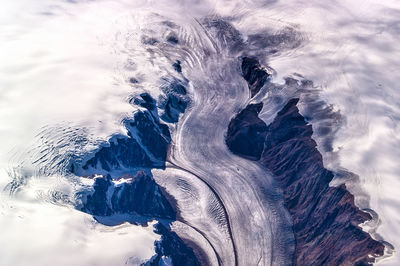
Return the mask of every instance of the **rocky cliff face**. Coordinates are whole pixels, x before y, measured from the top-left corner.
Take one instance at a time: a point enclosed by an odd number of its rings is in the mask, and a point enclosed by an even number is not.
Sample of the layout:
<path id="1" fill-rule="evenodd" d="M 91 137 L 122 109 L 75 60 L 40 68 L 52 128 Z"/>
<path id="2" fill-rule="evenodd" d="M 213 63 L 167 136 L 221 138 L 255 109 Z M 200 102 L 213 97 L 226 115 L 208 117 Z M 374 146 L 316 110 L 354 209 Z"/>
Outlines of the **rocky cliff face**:
<path id="1" fill-rule="evenodd" d="M 160 221 L 155 225 L 155 232 L 161 235 L 161 240 L 155 243 L 155 249 L 156 255 L 143 265 L 200 265 L 199 261 L 191 247 L 170 228 L 169 223 L 177 219 L 177 208 L 175 200 L 165 190 L 158 186 L 148 170 L 152 168 L 164 168 L 169 144 L 171 140 L 169 129 L 166 123 L 174 123 L 178 121 L 180 114 L 184 112 L 189 103 L 186 89 L 187 81 L 175 79 L 165 81 L 165 85 L 161 90 L 165 93 L 159 97 L 158 102 L 147 93 L 143 93 L 131 99 L 130 103 L 140 107 L 132 118 L 128 118 L 123 121 L 128 135 L 114 135 L 103 145 L 91 155 L 85 155 L 89 158 L 78 171 L 83 176 L 93 175 L 94 181 L 93 187 L 88 191 L 81 191 L 83 205 L 81 211 L 94 215 L 99 222 L 115 224 L 126 222 L 145 223 L 150 220 L 156 220 Z M 174 67 L 179 74 L 182 69 L 178 61 Z M 118 178 L 118 173 L 136 173 L 135 175 L 128 174 Z M 137 79 L 131 79 L 131 83 L 137 83 Z M 76 171 L 73 166 L 71 172 Z M 159 117 L 158 110 L 162 113 Z M 109 174 L 113 174 L 114 180 Z"/>
<path id="2" fill-rule="evenodd" d="M 166 83 L 168 84 L 161 89 L 165 93 L 159 99 L 160 107 L 163 111 L 160 117 L 163 121 L 170 123 L 174 123 L 178 122 L 179 116 L 180 114 L 184 113 L 190 101 L 189 97 L 187 95 L 187 90 L 185 86 L 187 86 L 186 82 L 180 80 L 174 79 Z M 174 67 L 181 71 L 180 64 Z"/>
<path id="3" fill-rule="evenodd" d="M 155 225 L 156 230 L 155 232 L 162 235 L 161 240 L 155 243 L 155 249 L 157 254 L 149 262 L 150 266 L 168 265 L 191 266 L 197 266 L 201 265 L 194 252 L 192 248 L 187 245 L 176 233 L 172 231 L 166 226 L 161 223 Z M 171 264 L 167 264 L 166 261 L 170 262 Z"/>
<path id="4" fill-rule="evenodd" d="M 251 104 L 249 105 L 237 115 L 235 119 L 233 119 L 229 125 L 228 130 L 226 142 L 230 150 L 234 153 L 241 156 L 251 160 L 259 160 L 263 151 L 264 143 L 267 131 L 267 125 L 258 117 L 258 113 L 260 112 L 263 106 L 262 102 L 257 104 Z"/>
<path id="5" fill-rule="evenodd" d="M 131 177 L 125 176 L 126 180 L 123 182 L 114 181 L 109 175 L 105 176 L 96 176 L 93 187 L 94 191 L 91 193 L 87 193 L 83 201 L 82 211 L 96 216 L 101 220 L 99 216 L 110 216 L 116 214 L 130 214 L 143 216 L 148 219 L 159 219 L 176 220 L 176 211 L 167 199 L 171 197 L 157 185 L 152 177 L 143 171 L 139 171 L 136 175 Z M 154 225 L 155 232 L 161 235 L 161 239 L 155 243 L 155 250 L 156 254 L 144 265 L 149 265 L 153 266 L 162 265 L 200 265 L 200 263 L 191 247 L 184 242 L 176 233 L 171 230 L 167 222 L 163 221 L 166 225 L 160 222 Z M 122 215 L 119 222 L 125 222 L 124 217 Z"/>
<path id="6" fill-rule="evenodd" d="M 190 100 L 187 94 L 187 81 L 175 79 L 169 80 L 165 80 L 165 84 L 162 88 L 163 93 L 158 101 L 159 103 L 147 93 L 143 93 L 131 100 L 130 103 L 143 108 L 145 110 L 139 110 L 130 118 L 124 119 L 123 124 L 127 131 L 127 135 L 118 134 L 113 136 L 89 157 L 83 165 L 79 174 L 91 173 L 108 172 L 115 170 L 160 168 L 164 168 L 168 149 L 171 138 L 168 126 L 161 121 L 169 123 L 177 123 L 180 114 L 184 113 L 188 105 Z M 161 114 L 159 117 L 157 107 L 160 109 Z"/>
<path id="7" fill-rule="evenodd" d="M 316 148 L 316 144 L 312 137 L 312 127 L 304 120 L 296 106 L 298 99 L 292 99 L 287 104 L 278 114 L 274 121 L 269 125 L 263 153 L 260 162 L 274 173 L 283 190 L 285 203 L 293 219 L 293 229 L 295 234 L 296 244 L 294 260 L 297 265 L 350 265 L 365 264 L 374 262 L 375 258 L 367 255 L 383 255 L 384 246 L 380 242 L 373 240 L 369 234 L 363 231 L 358 225 L 372 218 L 369 214 L 358 209 L 354 203 L 354 197 L 347 191 L 345 186 L 333 187 L 328 186 L 334 176 L 332 172 L 325 169 L 323 165 L 322 157 Z"/>
<path id="8" fill-rule="evenodd" d="M 173 206 L 166 198 L 172 198 L 157 185 L 152 177 L 143 171 L 139 171 L 135 176 L 124 176 L 124 182 L 114 181 L 109 175 L 103 176 L 96 176 L 93 187 L 94 191 L 86 194 L 83 200 L 83 204 L 82 211 L 96 216 L 100 222 L 104 216 L 110 216 L 116 214 L 129 214 L 143 216 L 148 220 L 157 219 L 167 219 L 169 221 L 176 219 L 176 212 Z M 161 235 L 161 239 L 154 244 L 156 253 L 145 265 L 155 266 L 160 265 L 200 265 L 200 263 L 191 247 L 186 244 L 176 233 L 171 230 L 167 222 L 164 220 L 164 223 L 159 222 L 154 225 L 155 232 Z M 120 223 L 125 222 L 126 216 L 122 216 L 118 218 Z"/>
<path id="9" fill-rule="evenodd" d="M 242 66 L 241 64 L 243 78 L 247 81 L 251 95 L 251 97 L 253 97 L 257 94 L 267 81 L 270 77 L 270 74 L 264 69 L 262 67 L 259 63 L 255 58 L 245 57 L 242 60 Z"/>
<path id="10" fill-rule="evenodd" d="M 92 169 L 101 169 L 107 171 L 135 168 L 164 168 L 167 151 L 167 147 L 170 141 L 170 134 L 168 128 L 165 124 L 161 124 L 157 118 L 153 115 L 151 111 L 139 111 L 135 113 L 133 119 L 124 119 L 124 125 L 127 130 L 128 136 L 124 135 L 115 135 L 108 141 L 108 145 L 101 146 L 94 154 L 93 157 L 86 162 L 83 166 L 84 171 Z M 143 104 L 151 104 L 146 102 Z"/>
<path id="11" fill-rule="evenodd" d="M 226 143 L 232 152 L 247 159 L 256 160 L 274 174 L 282 189 L 284 197 L 284 204 L 293 219 L 293 228 L 296 244 L 293 260 L 295 265 L 363 265 L 373 263 L 376 257 L 383 255 L 384 245 L 374 239 L 360 228 L 359 224 L 373 218 L 369 214 L 360 210 L 354 203 L 354 196 L 347 191 L 345 185 L 330 188 L 329 184 L 335 176 L 332 172 L 324 168 L 322 157 L 316 147 L 316 143 L 312 138 L 313 131 L 311 125 L 307 123 L 297 107 L 298 99 L 290 99 L 285 106 L 277 115 L 273 122 L 267 126 L 262 120 L 258 118 L 258 114 L 262 108 L 262 104 L 250 104 L 233 118 L 229 125 L 226 138 Z M 243 76 L 248 81 L 250 89 L 253 82 L 246 75 L 247 71 L 243 71 Z M 243 61 L 242 68 L 250 63 Z M 251 69 L 259 69 L 258 66 Z"/>
<path id="12" fill-rule="evenodd" d="M 94 186 L 93 184 L 94 192 L 87 195 L 82 210 L 84 212 L 99 216 L 107 216 L 118 213 L 127 214 L 136 214 L 148 217 L 155 217 L 172 219 L 176 219 L 176 213 L 166 197 L 150 175 L 140 170 L 135 176 L 126 176 L 127 180 L 119 184 L 115 181 L 113 181 L 109 175 L 95 177 Z"/>

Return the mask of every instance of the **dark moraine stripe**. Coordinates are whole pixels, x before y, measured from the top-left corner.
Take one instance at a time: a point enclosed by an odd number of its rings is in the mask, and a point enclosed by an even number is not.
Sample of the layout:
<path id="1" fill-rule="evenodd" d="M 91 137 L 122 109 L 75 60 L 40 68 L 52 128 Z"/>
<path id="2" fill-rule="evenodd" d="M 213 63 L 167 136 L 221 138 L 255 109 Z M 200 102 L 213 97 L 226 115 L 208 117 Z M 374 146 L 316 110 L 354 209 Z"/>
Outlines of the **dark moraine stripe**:
<path id="1" fill-rule="evenodd" d="M 235 153 L 246 158 L 255 159 L 260 158 L 259 162 L 273 173 L 283 191 L 285 206 L 288 210 L 293 220 L 293 228 L 296 244 L 293 260 L 295 265 L 366 265 L 374 262 L 375 258 L 367 255 L 382 256 L 384 251 L 384 244 L 372 239 L 370 235 L 362 230 L 358 225 L 373 218 L 369 214 L 360 210 L 354 203 L 354 196 L 347 191 L 345 185 L 330 188 L 329 184 L 334 177 L 332 172 L 324 168 L 322 157 L 316 147 L 316 143 L 312 138 L 313 131 L 311 125 L 307 123 L 297 107 L 298 99 L 291 99 L 279 113 L 271 124 L 262 126 L 257 116 L 260 111 L 250 104 L 230 122 L 226 140 L 229 148 Z M 255 147 L 264 146 L 261 157 L 257 148 L 239 153 L 236 148 L 246 146 Z M 253 137 L 265 135 L 264 139 Z M 247 154 L 252 150 L 254 154 Z M 256 138 L 259 143 L 254 143 Z"/>

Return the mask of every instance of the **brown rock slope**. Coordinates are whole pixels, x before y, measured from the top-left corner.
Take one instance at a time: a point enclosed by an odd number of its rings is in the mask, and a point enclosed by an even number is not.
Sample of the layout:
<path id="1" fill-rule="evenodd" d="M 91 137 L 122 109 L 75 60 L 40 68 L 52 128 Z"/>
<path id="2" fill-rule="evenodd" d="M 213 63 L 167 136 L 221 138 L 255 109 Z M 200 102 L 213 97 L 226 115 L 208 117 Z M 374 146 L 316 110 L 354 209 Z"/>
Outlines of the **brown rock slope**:
<path id="1" fill-rule="evenodd" d="M 312 126 L 306 122 L 296 105 L 299 99 L 291 99 L 277 115 L 274 121 L 268 126 L 262 126 L 257 116 L 260 109 L 250 105 L 230 122 L 226 140 L 228 146 L 234 153 L 249 159 L 257 160 L 274 174 L 283 191 L 285 206 L 292 217 L 293 223 L 293 228 L 296 244 L 293 260 L 295 265 L 366 265 L 374 262 L 376 256 L 383 255 L 384 248 L 383 244 L 375 240 L 357 225 L 372 218 L 369 214 L 360 210 L 354 203 L 354 196 L 347 191 L 345 186 L 333 187 L 328 186 L 334 176 L 332 172 L 324 168 L 322 157 L 316 147 L 316 143 L 312 138 Z M 255 136 L 265 136 L 265 138 L 257 137 L 258 141 L 262 140 L 264 144 L 263 150 L 260 158 L 258 149 L 252 149 L 256 154 L 249 154 L 248 149 L 242 155 L 238 146 L 246 146 L 246 141 L 250 146 L 257 147 L 262 143 L 254 144 Z M 247 136 L 249 131 L 253 137 Z"/>

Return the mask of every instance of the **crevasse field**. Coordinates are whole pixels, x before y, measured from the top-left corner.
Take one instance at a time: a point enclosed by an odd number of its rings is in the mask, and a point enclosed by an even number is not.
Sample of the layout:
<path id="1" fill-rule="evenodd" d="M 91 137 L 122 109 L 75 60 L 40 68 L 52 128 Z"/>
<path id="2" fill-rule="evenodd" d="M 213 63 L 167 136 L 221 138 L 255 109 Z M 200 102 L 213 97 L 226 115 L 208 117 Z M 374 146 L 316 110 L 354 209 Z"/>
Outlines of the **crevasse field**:
<path id="1" fill-rule="evenodd" d="M 231 154 L 223 141 L 231 114 L 249 104 L 248 92 L 233 66 L 232 51 L 237 47 L 227 45 L 225 51 L 219 47 L 201 23 L 202 19 L 209 17 L 223 17 L 240 32 L 245 40 L 249 35 L 280 32 L 289 37 L 274 51 L 267 47 L 252 47 L 273 72 L 273 82 L 283 85 L 285 76 L 299 76 L 311 80 L 319 97 L 344 117 L 329 135 L 317 130 L 313 134 L 327 168 L 336 171 L 345 169 L 359 176 L 353 180 L 341 180 L 339 176 L 333 183 L 345 182 L 353 195 L 357 206 L 374 210 L 380 217 L 362 227 L 375 237 L 390 244 L 386 255 L 379 259 L 377 265 L 399 265 L 400 229 L 400 86 L 400 2 L 395 0 L 371 1 L 311 1 L 289 0 L 224 1 L 58 0 L 2 0 L 0 6 L 0 265 L 139 265 L 146 262 L 155 254 L 153 242 L 161 238 L 152 228 L 154 222 L 148 222 L 147 226 L 125 223 L 115 226 L 102 225 L 90 215 L 75 209 L 73 195 L 89 182 L 78 176 L 64 175 L 58 170 L 71 156 L 91 151 L 110 136 L 118 133 L 127 134 L 121 121 L 139 108 L 129 103 L 130 95 L 147 92 L 156 97 L 160 94 L 160 77 L 168 75 L 173 61 L 182 57 L 182 71 L 190 81 L 192 104 L 171 131 L 175 147 L 170 151 L 169 163 L 174 166 L 152 171 L 158 183 L 171 188 L 181 176 L 192 182 L 195 201 L 184 194 L 175 193 L 185 220 L 209 232 L 209 241 L 216 244 L 224 265 L 257 265 L 284 265 L 288 260 L 289 218 L 282 208 L 282 203 L 276 196 L 275 181 L 256 164 Z M 208 182 L 222 197 L 230 216 L 230 224 L 220 223 L 204 215 L 211 194 L 208 187 L 198 180 L 197 176 L 208 176 Z M 163 21 L 174 23 L 181 47 L 150 50 L 142 44 L 145 35 L 160 39 L 170 34 Z M 266 123 L 271 122 L 278 107 L 272 101 L 259 115 Z M 257 198 L 257 189 L 260 183 L 270 188 L 270 199 L 264 203 Z M 20 181 L 18 193 L 9 193 L 11 180 Z M 325 150 L 322 144 L 327 139 L 331 139 L 333 150 Z M 235 243 L 228 238 L 230 230 L 236 231 Z M 255 96 L 268 102 L 269 94 Z M 140 84 L 131 83 L 132 76 L 140 80 Z M 250 214 L 255 217 L 250 221 L 242 220 Z M 243 201 L 249 208 L 239 207 Z M 211 249 L 205 241 L 203 249 Z"/>

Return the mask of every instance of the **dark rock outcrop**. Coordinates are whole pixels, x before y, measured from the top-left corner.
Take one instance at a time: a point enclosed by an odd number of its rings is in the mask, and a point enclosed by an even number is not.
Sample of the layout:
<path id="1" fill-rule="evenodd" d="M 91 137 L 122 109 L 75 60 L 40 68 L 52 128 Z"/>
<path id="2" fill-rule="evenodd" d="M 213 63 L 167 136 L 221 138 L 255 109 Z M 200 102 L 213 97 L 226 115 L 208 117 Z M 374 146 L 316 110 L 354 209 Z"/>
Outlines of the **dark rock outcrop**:
<path id="1" fill-rule="evenodd" d="M 111 176 L 109 175 L 103 177 L 99 177 L 95 178 L 95 181 L 93 186 L 94 192 L 91 194 L 87 195 L 85 200 L 84 205 L 81 210 L 86 213 L 90 213 L 90 214 L 102 216 L 108 216 L 113 213 L 112 209 L 108 201 L 109 201 L 108 196 L 108 192 L 109 188 L 113 185 Z"/>
<path id="2" fill-rule="evenodd" d="M 166 192 L 161 190 L 150 175 L 140 170 L 135 176 L 127 177 L 128 181 L 118 184 L 113 181 L 109 175 L 99 177 L 95 177 L 94 187 L 94 191 L 92 194 L 88 194 L 84 200 L 84 205 L 81 210 L 87 213 L 98 216 L 108 216 L 114 214 L 136 214 L 148 217 L 154 217 L 172 219 L 176 219 L 176 213 L 164 194 Z"/>
<path id="3" fill-rule="evenodd" d="M 162 89 L 165 95 L 161 96 L 159 100 L 159 108 L 165 111 L 161 114 L 160 118 L 164 121 L 168 123 L 174 123 L 178 122 L 179 116 L 180 114 L 184 113 L 189 103 L 189 97 L 185 94 L 187 94 L 187 90 L 185 86 L 185 82 L 175 79 L 170 82 L 167 82 L 168 85 L 163 87 Z"/>
<path id="4" fill-rule="evenodd" d="M 168 258 L 172 263 L 172 265 L 187 266 L 199 266 L 201 265 L 192 248 L 187 245 L 176 233 L 172 231 L 167 227 L 160 223 L 155 225 L 156 230 L 155 232 L 162 235 L 161 240 L 155 243 L 155 248 L 156 254 L 149 263 L 152 266 L 165 265 L 159 262 L 165 258 Z"/>
<path id="5" fill-rule="evenodd" d="M 113 136 L 88 159 L 85 161 L 79 174 L 83 175 L 95 172 L 99 173 L 109 172 L 113 170 L 123 170 L 147 168 L 164 168 L 166 159 L 167 151 L 171 138 L 168 126 L 159 120 L 169 123 L 174 123 L 178 122 L 180 114 L 184 113 L 188 105 L 190 100 L 187 94 L 187 81 L 173 78 L 171 80 L 165 79 L 165 83 L 161 89 L 164 93 L 160 97 L 158 107 L 156 100 L 147 93 L 143 93 L 138 96 L 131 99 L 130 103 L 146 109 L 137 111 L 132 118 L 127 118 L 122 122 L 127 130 L 127 135 L 118 134 Z M 157 107 L 162 111 L 161 115 L 159 116 Z M 176 61 L 178 62 L 180 68 L 180 61 Z"/>
<path id="6" fill-rule="evenodd" d="M 176 220 L 176 213 L 175 209 L 168 200 L 172 198 L 156 184 L 152 176 L 140 170 L 134 177 L 125 176 L 128 180 L 120 183 L 113 180 L 110 175 L 102 176 L 96 176 L 93 187 L 94 191 L 91 193 L 86 193 L 81 211 L 97 216 L 96 220 L 100 222 L 103 221 L 104 216 L 110 216 L 116 214 L 133 214 L 135 218 L 138 222 L 146 222 L 153 219 L 168 219 L 154 225 L 156 233 L 161 235 L 161 239 L 155 242 L 155 250 L 156 254 L 145 265 L 165 265 L 162 263 L 172 262 L 172 265 L 201 265 L 192 248 L 174 232 L 169 227 L 169 220 Z M 112 220 L 117 224 L 128 221 L 132 222 L 136 220 L 131 220 L 124 216 L 116 217 L 117 221 Z M 137 215 L 146 217 L 148 219 L 139 219 Z"/>
<path id="7" fill-rule="evenodd" d="M 253 97 L 257 94 L 267 81 L 270 77 L 270 75 L 259 63 L 257 59 L 248 57 L 243 57 L 241 66 L 243 78 L 247 81 L 249 89 L 251 93 L 251 97 Z"/>
<path id="8" fill-rule="evenodd" d="M 259 138 L 257 144 L 250 143 L 255 147 L 264 146 L 261 157 L 260 163 L 274 174 L 283 191 L 285 206 L 292 217 L 293 223 L 293 228 L 296 244 L 293 260 L 295 265 L 366 265 L 374 262 L 376 256 L 383 255 L 384 248 L 383 244 L 372 239 L 370 235 L 362 230 L 358 225 L 372 218 L 369 214 L 360 210 L 354 203 L 354 196 L 347 191 L 345 185 L 330 188 L 329 183 L 334 177 L 333 173 L 324 168 L 322 157 L 316 147 L 316 143 L 312 138 L 312 126 L 305 121 L 296 105 L 299 99 L 291 99 L 277 115 L 273 122 L 268 126 L 262 126 L 260 121 L 253 117 L 258 113 L 254 110 L 251 115 L 243 116 L 242 111 L 231 122 L 229 132 L 243 132 L 234 139 L 234 144 L 250 142 L 255 138 L 252 134 L 245 135 L 253 127 L 260 129 L 265 128 L 265 132 L 259 136 L 265 135 L 264 141 Z M 259 158 L 259 149 L 249 149 L 245 152 L 254 150 L 253 158 Z M 249 111 L 253 108 L 248 106 L 245 110 Z M 236 138 L 244 138 L 252 140 L 241 140 Z M 243 156 L 249 158 L 248 153 Z M 234 149 L 234 153 L 239 154 Z"/>
<path id="9" fill-rule="evenodd" d="M 82 168 L 85 170 L 89 170 L 91 168 L 98 168 L 107 171 L 124 168 L 130 168 L 131 166 L 152 167 L 153 163 L 149 157 L 135 139 L 131 138 L 121 135 L 117 135 L 112 138 L 109 143 L 109 146 L 103 146 L 95 153 L 93 157 L 86 162 Z"/>
<path id="10" fill-rule="evenodd" d="M 173 66 L 176 72 L 177 71 L 179 73 L 183 72 L 182 71 L 181 62 L 182 61 L 178 60 L 173 64 Z"/>
<path id="11" fill-rule="evenodd" d="M 362 230 L 358 225 L 372 218 L 369 214 L 358 209 L 354 203 L 354 196 L 349 193 L 344 185 L 337 187 L 330 187 L 329 183 L 334 177 L 333 173 L 324 168 L 321 154 L 317 150 L 316 143 L 312 138 L 312 127 L 303 119 L 296 105 L 299 99 L 291 99 L 279 113 L 269 127 L 262 156 L 261 163 L 274 173 L 284 192 L 285 204 L 293 218 L 293 228 L 295 233 L 296 245 L 294 257 L 297 265 L 318 265 L 365 264 L 374 262 L 374 258 L 367 257 L 370 255 L 383 255 L 384 245 L 372 239 L 370 235 Z"/>
<path id="12" fill-rule="evenodd" d="M 233 153 L 251 160 L 259 160 L 261 156 L 263 150 L 265 137 L 266 137 L 267 127 L 265 123 L 257 116 L 262 109 L 263 105 L 264 104 L 261 103 L 257 104 L 250 104 L 235 117 L 235 119 L 232 119 L 229 125 L 226 138 L 226 142 L 229 148 Z"/>
<path id="13" fill-rule="evenodd" d="M 176 35 L 172 33 L 168 35 L 167 40 L 168 42 L 174 45 L 178 44 L 179 42 L 179 41 Z"/>
<path id="14" fill-rule="evenodd" d="M 184 112 L 187 107 L 187 102 L 186 102 L 179 97 L 173 94 L 169 95 L 165 102 L 165 111 L 163 115 L 160 117 L 166 122 L 171 123 L 175 123 L 179 120 L 179 115 Z"/>
<path id="15" fill-rule="evenodd" d="M 153 116 L 157 116 L 155 112 L 155 114 L 152 112 L 156 111 L 156 108 L 157 104 L 155 99 L 151 97 L 151 95 L 147 93 L 143 93 L 139 95 L 141 97 L 139 98 L 134 98 L 129 102 L 132 104 L 134 104 L 140 106 L 149 110 L 153 115 Z"/>
<path id="16" fill-rule="evenodd" d="M 95 169 L 102 169 L 108 172 L 114 170 L 137 168 L 164 168 L 168 145 L 171 139 L 168 127 L 160 123 L 157 118 L 149 111 L 137 111 L 132 119 L 125 119 L 124 124 L 128 132 L 128 136 L 122 135 L 114 135 L 108 142 L 108 144 L 101 147 L 95 152 L 93 157 L 88 160 L 82 167 L 84 170 Z M 147 107 L 151 110 L 153 103 L 149 101 L 143 101 L 142 105 Z M 147 99 L 145 95 L 143 99 Z"/>
<path id="17" fill-rule="evenodd" d="M 93 191 L 81 191 L 76 195 L 82 199 L 83 206 L 79 210 L 94 215 L 97 221 L 108 226 L 113 226 L 125 222 L 145 225 L 150 220 L 159 220 L 155 227 L 155 232 L 161 235 L 161 240 L 155 243 L 156 256 L 143 265 L 170 265 L 171 261 L 175 265 L 201 265 L 192 248 L 194 244 L 190 241 L 183 240 L 169 227 L 169 223 L 179 216 L 175 199 L 163 188 L 158 186 L 152 176 L 147 172 L 140 170 L 135 176 L 125 175 L 116 180 L 111 177 L 109 172 L 118 173 L 130 173 L 139 169 L 164 168 L 166 159 L 167 151 L 171 138 L 168 126 L 159 120 L 171 123 L 177 122 L 180 114 L 184 112 L 189 102 L 186 86 L 188 81 L 172 78 L 172 80 L 165 79 L 165 85 L 161 88 L 164 94 L 160 97 L 158 107 L 156 100 L 148 93 L 144 93 L 134 96 L 129 102 L 141 108 L 132 118 L 128 118 L 123 121 L 124 125 L 127 130 L 127 135 L 118 134 L 111 137 L 106 145 L 101 146 L 83 165 L 78 174 L 87 175 L 98 173 L 94 177 Z M 173 67 L 177 72 L 181 73 L 181 62 L 177 60 Z M 174 35 L 170 35 L 167 40 L 173 44 L 178 44 L 178 40 Z M 71 163 L 71 172 L 75 173 L 75 164 Z M 137 83 L 137 79 L 131 78 L 130 83 Z M 156 41 L 149 40 L 149 44 L 154 45 Z M 158 108 L 162 113 L 159 117 Z M 101 172 L 105 175 L 97 175 Z M 201 251 L 196 250 L 200 255 Z"/>
<path id="18" fill-rule="evenodd" d="M 129 82 L 132 84 L 136 84 L 140 82 L 136 79 L 137 78 L 132 77 L 129 79 Z"/>

